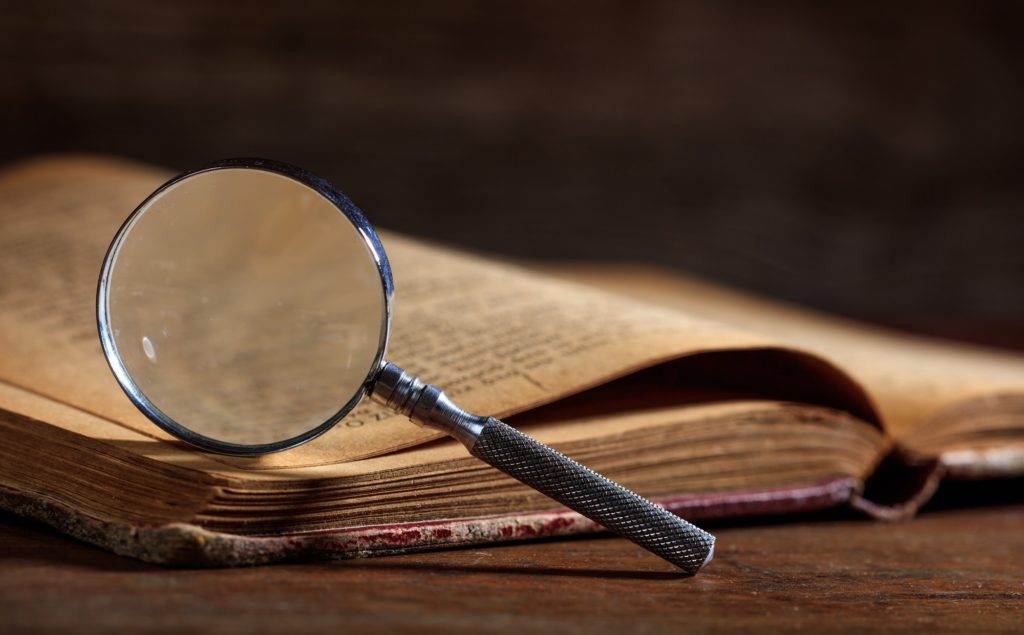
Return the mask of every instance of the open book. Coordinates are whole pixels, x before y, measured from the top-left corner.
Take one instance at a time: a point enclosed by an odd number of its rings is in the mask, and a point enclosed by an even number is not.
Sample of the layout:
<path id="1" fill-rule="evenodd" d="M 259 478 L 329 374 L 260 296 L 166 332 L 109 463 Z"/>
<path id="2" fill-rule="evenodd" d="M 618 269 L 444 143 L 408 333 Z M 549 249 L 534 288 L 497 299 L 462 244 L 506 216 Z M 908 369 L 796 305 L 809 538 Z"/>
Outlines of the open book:
<path id="1" fill-rule="evenodd" d="M 1024 474 L 1024 359 L 1013 355 L 892 334 L 782 306 L 676 276 L 637 268 L 569 268 L 539 272 L 384 233 L 382 238 L 393 265 L 396 286 L 393 341 L 388 358 L 446 391 L 461 407 L 504 420 L 691 520 L 792 512 L 851 504 L 879 518 L 912 514 L 942 478 Z M 466 454 L 463 447 L 366 401 L 327 434 L 297 449 L 254 459 L 202 454 L 167 436 L 134 408 L 116 384 L 100 349 L 94 319 L 95 284 L 106 246 L 129 211 L 171 174 L 140 165 L 92 156 L 34 160 L 0 172 L 0 506 L 123 554 L 155 562 L 227 565 L 316 557 L 346 557 L 592 531 L 595 525 Z"/>

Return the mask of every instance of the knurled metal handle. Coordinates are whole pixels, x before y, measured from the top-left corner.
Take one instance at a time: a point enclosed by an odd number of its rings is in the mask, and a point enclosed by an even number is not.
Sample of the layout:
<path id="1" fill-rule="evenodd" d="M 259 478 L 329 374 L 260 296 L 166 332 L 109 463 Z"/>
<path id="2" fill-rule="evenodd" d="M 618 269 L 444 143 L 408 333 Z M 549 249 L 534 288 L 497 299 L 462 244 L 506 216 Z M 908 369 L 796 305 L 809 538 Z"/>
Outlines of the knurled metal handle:
<path id="1" fill-rule="evenodd" d="M 695 574 L 713 558 L 715 540 L 713 536 L 657 505 L 494 418 L 489 418 L 469 452 L 514 478 L 672 563 L 690 574 Z"/>
<path id="2" fill-rule="evenodd" d="M 516 479 L 674 564 L 691 575 L 696 573 L 713 558 L 715 540 L 713 536 L 640 496 L 496 419 L 468 413 L 457 406 L 437 387 L 424 383 L 392 363 L 386 363 L 371 385 L 371 398 L 408 417 L 416 423 L 445 432 L 462 442 L 472 454 Z"/>

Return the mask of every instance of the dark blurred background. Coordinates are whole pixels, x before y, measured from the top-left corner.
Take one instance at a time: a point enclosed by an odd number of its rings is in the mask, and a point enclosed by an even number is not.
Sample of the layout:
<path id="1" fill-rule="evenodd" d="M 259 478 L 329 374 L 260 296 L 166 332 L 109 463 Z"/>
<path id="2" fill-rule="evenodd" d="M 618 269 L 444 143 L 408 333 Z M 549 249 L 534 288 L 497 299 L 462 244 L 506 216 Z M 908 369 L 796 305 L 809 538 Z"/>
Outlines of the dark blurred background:
<path id="1" fill-rule="evenodd" d="M 7 162 L 43 152 L 101 151 L 185 169 L 223 156 L 260 155 L 296 163 L 331 178 L 381 226 L 503 255 L 545 258 L 636 260 L 667 265 L 734 285 L 844 313 L 899 324 L 970 323 L 968 337 L 997 342 L 1024 324 L 1024 3 L 983 0 L 854 3 L 727 1 L 340 2 L 329 0 L 20 2 L 0 1 L 0 160 Z"/>

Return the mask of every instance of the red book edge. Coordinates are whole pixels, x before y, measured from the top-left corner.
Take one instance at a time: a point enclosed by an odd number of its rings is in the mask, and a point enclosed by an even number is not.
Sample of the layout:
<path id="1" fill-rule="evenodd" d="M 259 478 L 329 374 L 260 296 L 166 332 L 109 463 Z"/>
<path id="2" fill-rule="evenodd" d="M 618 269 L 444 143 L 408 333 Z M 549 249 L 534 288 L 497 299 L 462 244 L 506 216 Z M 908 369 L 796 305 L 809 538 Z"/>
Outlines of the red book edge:
<path id="1" fill-rule="evenodd" d="M 0 486 L 0 508 L 24 517 L 39 521 L 75 538 L 119 554 L 152 563 L 179 566 L 220 567 L 265 564 L 281 562 L 357 558 L 534 539 L 578 535 L 605 531 L 599 525 L 567 509 L 397 524 L 354 527 L 284 535 L 252 536 L 214 532 L 186 522 L 157 525 L 135 524 L 90 516 L 42 493 L 26 492 Z M 804 487 L 769 489 L 662 498 L 653 500 L 676 514 L 696 522 L 725 518 L 779 515 L 821 510 L 858 500 L 862 484 L 852 477 L 838 477 Z"/>

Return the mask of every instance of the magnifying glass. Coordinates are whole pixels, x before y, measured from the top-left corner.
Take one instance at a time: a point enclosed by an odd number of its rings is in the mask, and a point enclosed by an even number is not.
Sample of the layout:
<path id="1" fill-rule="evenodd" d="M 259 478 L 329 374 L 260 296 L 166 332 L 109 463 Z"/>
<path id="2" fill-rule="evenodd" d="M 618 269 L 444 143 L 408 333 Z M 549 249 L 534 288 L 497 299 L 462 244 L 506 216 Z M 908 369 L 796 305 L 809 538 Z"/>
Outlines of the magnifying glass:
<path id="1" fill-rule="evenodd" d="M 694 575 L 712 559 L 715 537 L 494 418 L 466 413 L 439 391 L 384 359 L 390 330 L 393 283 L 389 261 L 371 225 L 352 202 L 323 179 L 299 168 L 261 159 L 224 160 L 174 178 L 146 198 L 119 229 L 105 258 L 98 287 L 97 315 L 101 343 L 111 369 L 132 402 L 160 428 L 202 450 L 248 457 L 289 449 L 313 439 L 337 424 L 366 395 L 418 423 L 447 433 L 464 444 L 472 455 Z"/>

